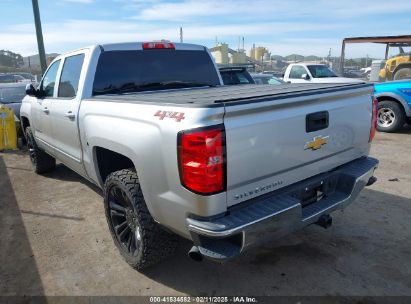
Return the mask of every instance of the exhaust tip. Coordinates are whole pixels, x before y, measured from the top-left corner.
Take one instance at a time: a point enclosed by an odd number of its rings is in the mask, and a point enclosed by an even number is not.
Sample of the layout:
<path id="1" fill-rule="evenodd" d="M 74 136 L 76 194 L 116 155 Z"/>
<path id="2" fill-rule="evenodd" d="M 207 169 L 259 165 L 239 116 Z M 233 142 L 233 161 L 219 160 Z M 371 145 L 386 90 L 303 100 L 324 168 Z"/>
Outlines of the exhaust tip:
<path id="1" fill-rule="evenodd" d="M 378 179 L 374 176 L 371 176 L 368 181 L 366 185 L 366 186 L 370 186 L 374 184 L 377 180 Z"/>
<path id="2" fill-rule="evenodd" d="M 191 259 L 195 261 L 200 262 L 203 260 L 203 257 L 199 250 L 197 246 L 193 246 L 188 253 L 188 255 Z"/>
<path id="3" fill-rule="evenodd" d="M 320 217 L 316 223 L 318 225 L 326 229 L 330 227 L 332 224 L 332 217 L 328 214 L 324 214 L 320 216 Z"/>

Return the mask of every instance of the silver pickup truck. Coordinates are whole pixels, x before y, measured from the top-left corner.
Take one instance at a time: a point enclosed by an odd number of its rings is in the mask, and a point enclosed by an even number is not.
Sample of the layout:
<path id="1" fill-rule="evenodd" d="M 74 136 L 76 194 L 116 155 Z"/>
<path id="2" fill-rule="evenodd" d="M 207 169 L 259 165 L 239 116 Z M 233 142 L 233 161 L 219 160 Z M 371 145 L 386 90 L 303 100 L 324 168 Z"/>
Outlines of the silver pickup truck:
<path id="1" fill-rule="evenodd" d="M 362 189 L 375 181 L 373 173 L 379 162 L 368 155 L 376 126 L 376 103 L 372 97 L 373 86 L 368 84 L 301 84 L 224 86 L 213 59 L 205 46 L 175 43 L 159 42 L 96 45 L 58 56 L 51 64 L 37 88 L 29 85 L 21 109 L 21 120 L 35 172 L 39 174 L 52 170 L 57 160 L 103 189 L 107 222 L 115 244 L 127 262 L 137 270 L 152 265 L 174 251 L 179 235 L 192 241 L 194 245 L 188 255 L 198 261 L 205 257 L 215 260 L 224 260 L 235 256 L 251 246 L 274 239 L 313 223 L 328 227 L 331 223 L 330 213 L 351 203 Z"/>

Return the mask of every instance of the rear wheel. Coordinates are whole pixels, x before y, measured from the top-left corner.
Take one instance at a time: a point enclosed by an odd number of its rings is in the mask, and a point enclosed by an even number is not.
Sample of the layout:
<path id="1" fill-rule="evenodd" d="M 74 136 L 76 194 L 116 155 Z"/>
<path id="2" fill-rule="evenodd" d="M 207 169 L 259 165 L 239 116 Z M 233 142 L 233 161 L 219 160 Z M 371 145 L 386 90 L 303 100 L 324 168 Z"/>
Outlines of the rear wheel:
<path id="1" fill-rule="evenodd" d="M 377 126 L 378 131 L 385 132 L 394 132 L 400 129 L 404 125 L 405 121 L 405 114 L 401 106 L 397 103 L 393 101 L 387 100 L 389 101 L 382 101 L 378 103 Z"/>
<path id="2" fill-rule="evenodd" d="M 26 129 L 27 145 L 30 157 L 31 162 L 36 173 L 39 174 L 45 173 L 51 171 L 55 169 L 56 163 L 55 159 L 51 156 L 46 153 L 38 147 L 35 140 L 30 127 L 27 127 Z"/>
<path id="3" fill-rule="evenodd" d="M 396 71 L 393 77 L 394 80 L 409 79 L 411 79 L 411 68 L 407 67 L 408 68 L 402 68 Z"/>
<path id="4" fill-rule="evenodd" d="M 174 252 L 177 245 L 177 237 L 171 233 L 167 232 L 158 224 L 154 220 L 151 216 L 147 208 L 140 186 L 136 172 L 128 169 L 113 172 L 108 176 L 105 182 L 104 189 L 104 202 L 107 220 L 111 234 L 115 244 L 123 257 L 132 267 L 140 270 L 150 266 L 159 262 Z"/>

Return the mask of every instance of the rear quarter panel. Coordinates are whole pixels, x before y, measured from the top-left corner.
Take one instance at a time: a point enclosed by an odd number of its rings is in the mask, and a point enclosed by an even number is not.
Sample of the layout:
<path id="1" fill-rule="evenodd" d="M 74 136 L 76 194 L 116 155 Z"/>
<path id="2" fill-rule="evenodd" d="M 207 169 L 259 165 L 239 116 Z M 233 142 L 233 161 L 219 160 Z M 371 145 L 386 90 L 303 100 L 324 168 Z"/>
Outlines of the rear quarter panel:
<path id="1" fill-rule="evenodd" d="M 118 103 L 91 99 L 84 100 L 80 112 L 80 120 L 81 140 L 84 145 L 84 164 L 89 176 L 102 186 L 102 182 L 99 175 L 95 151 L 96 147 L 103 147 L 128 157 L 135 165 L 144 196 L 149 210 L 156 221 L 180 234 L 188 236 L 185 220 L 187 214 L 208 215 L 217 214 L 226 211 L 226 194 L 224 193 L 209 196 L 199 196 L 182 187 L 179 176 L 177 156 L 177 135 L 178 131 L 211 125 L 222 124 L 224 108 L 186 108 L 174 106 L 128 103 Z M 185 118 L 179 122 L 171 118 L 160 119 L 155 113 L 160 110 L 165 111 L 184 112 Z"/>

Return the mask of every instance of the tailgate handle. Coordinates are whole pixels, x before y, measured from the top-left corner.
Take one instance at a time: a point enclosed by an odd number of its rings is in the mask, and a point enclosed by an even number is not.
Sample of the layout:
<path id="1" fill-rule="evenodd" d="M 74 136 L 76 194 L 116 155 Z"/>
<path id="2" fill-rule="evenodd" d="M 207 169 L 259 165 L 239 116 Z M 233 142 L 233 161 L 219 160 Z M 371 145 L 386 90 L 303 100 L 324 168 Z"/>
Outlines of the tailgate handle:
<path id="1" fill-rule="evenodd" d="M 320 111 L 322 112 L 317 112 L 309 114 L 306 117 L 306 132 L 312 132 L 324 129 L 328 127 L 329 125 L 329 115 L 328 111 Z"/>

